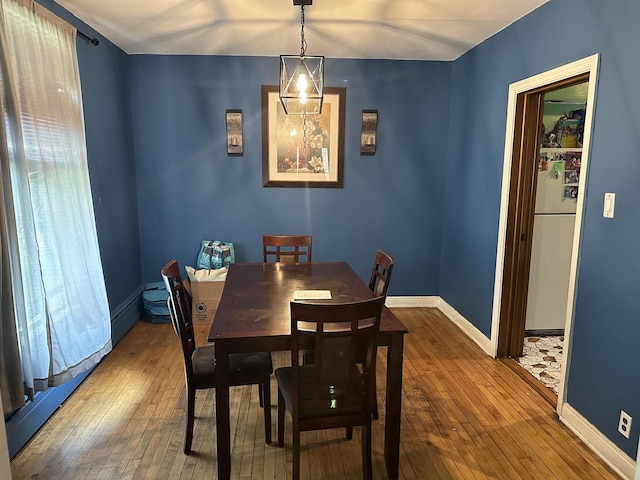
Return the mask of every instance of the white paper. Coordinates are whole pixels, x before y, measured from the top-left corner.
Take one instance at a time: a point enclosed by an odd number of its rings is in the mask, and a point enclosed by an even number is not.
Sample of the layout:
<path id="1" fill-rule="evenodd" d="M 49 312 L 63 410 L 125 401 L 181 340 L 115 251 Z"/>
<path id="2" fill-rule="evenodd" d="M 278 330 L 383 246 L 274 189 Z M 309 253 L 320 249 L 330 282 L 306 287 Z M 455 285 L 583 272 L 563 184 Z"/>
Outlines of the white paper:
<path id="1" fill-rule="evenodd" d="M 322 299 L 332 299 L 330 290 L 295 290 L 293 296 L 295 300 Z"/>

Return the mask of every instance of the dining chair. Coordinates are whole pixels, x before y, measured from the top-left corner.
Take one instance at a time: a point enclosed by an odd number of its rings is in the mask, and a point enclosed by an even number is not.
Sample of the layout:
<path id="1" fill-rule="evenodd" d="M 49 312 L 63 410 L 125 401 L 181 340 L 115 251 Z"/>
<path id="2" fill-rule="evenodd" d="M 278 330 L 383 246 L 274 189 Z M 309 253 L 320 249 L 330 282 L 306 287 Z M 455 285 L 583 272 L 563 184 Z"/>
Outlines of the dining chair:
<path id="1" fill-rule="evenodd" d="M 284 444 L 285 409 L 289 411 L 292 417 L 293 459 L 293 480 L 300 479 L 300 433 L 304 431 L 360 426 L 362 430 L 362 479 L 372 479 L 372 462 L 371 453 L 372 391 L 374 387 L 377 341 L 384 298 L 377 297 L 363 301 L 348 303 L 308 303 L 290 302 L 291 330 L 291 366 L 276 369 L 275 374 L 278 385 L 278 444 L 281 448 Z M 314 347 L 315 359 L 313 364 L 300 363 L 300 351 L 310 346 Z M 363 359 L 357 358 L 360 351 L 367 352 Z"/>
<path id="2" fill-rule="evenodd" d="M 263 262 L 300 263 L 311 263 L 312 253 L 312 235 L 273 235 L 265 234 L 263 237 Z"/>
<path id="3" fill-rule="evenodd" d="M 390 280 L 394 265 L 394 260 L 386 253 L 380 250 L 377 250 L 369 281 L 369 287 L 376 296 L 382 296 L 386 298 Z"/>
<path id="4" fill-rule="evenodd" d="M 169 294 L 167 302 L 173 327 L 181 342 L 184 359 L 187 397 L 187 418 L 183 451 L 186 455 L 191 452 L 195 412 L 196 390 L 215 388 L 215 353 L 213 344 L 201 346 L 196 345 L 191 313 L 191 297 L 183 283 L 177 260 L 172 260 L 162 268 L 161 273 Z M 265 352 L 243 354 L 239 353 L 229 355 L 229 385 L 234 386 L 258 384 L 259 390 L 260 404 L 264 411 L 265 442 L 271 443 L 271 416 L 270 379 L 273 369 L 271 355 Z"/>
<path id="5" fill-rule="evenodd" d="M 394 265 L 394 259 L 384 251 L 378 250 L 376 253 L 370 276 L 369 287 L 375 296 L 381 296 L 386 298 Z M 373 399 L 373 410 L 372 414 L 374 419 L 379 419 L 375 385 L 372 391 Z M 303 355 L 306 363 L 313 363 L 313 351 L 305 351 Z M 346 434 L 347 438 L 352 438 L 352 429 L 348 428 Z"/>
<path id="6" fill-rule="evenodd" d="M 394 264 L 393 258 L 383 251 L 377 250 L 370 278 L 369 287 L 375 296 L 382 296 L 386 299 Z M 373 389 L 374 401 L 373 418 L 378 419 L 379 415 L 376 396 L 376 388 Z"/>

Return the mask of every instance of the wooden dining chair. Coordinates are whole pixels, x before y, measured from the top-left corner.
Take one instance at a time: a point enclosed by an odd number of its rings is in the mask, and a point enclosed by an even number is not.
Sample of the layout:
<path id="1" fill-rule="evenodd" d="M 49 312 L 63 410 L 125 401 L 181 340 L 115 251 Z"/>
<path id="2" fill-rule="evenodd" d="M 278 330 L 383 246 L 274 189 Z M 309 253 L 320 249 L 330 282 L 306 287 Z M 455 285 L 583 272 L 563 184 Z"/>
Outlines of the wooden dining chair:
<path id="1" fill-rule="evenodd" d="M 375 296 L 382 296 L 386 299 L 394 264 L 393 258 L 383 251 L 377 250 L 369 282 L 369 287 Z M 374 419 L 378 419 L 379 415 L 376 396 L 376 390 L 374 387 L 373 392 L 373 399 L 374 403 L 373 416 Z M 349 439 L 351 435 L 348 433 Z"/>
<path id="2" fill-rule="evenodd" d="M 187 397 L 187 418 L 183 451 L 186 455 L 191 452 L 195 412 L 195 398 L 197 390 L 215 388 L 215 353 L 213 344 L 197 347 L 195 338 L 191 313 L 191 298 L 183 283 L 177 261 L 173 259 L 162 268 L 161 273 L 169 294 L 168 303 L 172 324 L 180 340 L 184 357 Z M 265 352 L 230 354 L 229 359 L 229 385 L 233 386 L 258 384 L 261 404 L 264 411 L 265 442 L 271 443 L 271 417 L 270 378 L 273 371 L 271 355 Z"/>
<path id="3" fill-rule="evenodd" d="M 359 302 L 335 304 L 320 304 L 291 302 L 290 307 L 292 344 L 291 355 L 291 366 L 276 369 L 275 374 L 278 384 L 278 444 L 281 448 L 284 444 L 285 409 L 292 415 L 293 460 L 293 479 L 298 480 L 300 472 L 300 432 L 305 431 L 358 426 L 362 426 L 362 479 L 372 479 L 372 462 L 371 453 L 372 391 L 374 387 L 377 341 L 384 298 L 377 297 Z M 300 364 L 300 352 L 311 345 L 315 350 L 315 361 L 312 365 Z M 357 357 L 360 351 L 367 352 L 362 360 Z"/>
<path id="4" fill-rule="evenodd" d="M 380 250 L 377 250 L 369 281 L 369 287 L 376 296 L 382 296 L 386 298 L 390 280 L 394 265 L 394 260 L 386 253 Z"/>
<path id="5" fill-rule="evenodd" d="M 387 294 L 394 265 L 394 261 L 392 257 L 379 249 L 376 253 L 370 276 L 369 287 L 375 296 L 381 296 L 386 299 Z M 373 419 L 379 419 L 375 385 L 372 391 L 373 399 Z M 306 363 L 313 363 L 313 351 L 304 351 L 303 356 Z M 346 432 L 347 438 L 352 438 L 352 429 L 348 428 Z"/>
<path id="6" fill-rule="evenodd" d="M 263 237 L 263 262 L 300 263 L 311 263 L 312 253 L 312 235 L 273 235 L 265 234 Z"/>

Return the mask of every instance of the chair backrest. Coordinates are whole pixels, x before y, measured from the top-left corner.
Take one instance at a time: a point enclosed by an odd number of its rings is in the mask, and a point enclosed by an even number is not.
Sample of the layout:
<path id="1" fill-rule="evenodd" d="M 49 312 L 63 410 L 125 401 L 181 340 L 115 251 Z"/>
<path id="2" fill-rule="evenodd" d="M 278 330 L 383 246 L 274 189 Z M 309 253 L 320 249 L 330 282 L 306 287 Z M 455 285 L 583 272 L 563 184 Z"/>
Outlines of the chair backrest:
<path id="1" fill-rule="evenodd" d="M 375 388 L 375 363 L 381 312 L 384 302 L 384 297 L 376 297 L 365 301 L 337 304 L 290 303 L 291 318 L 292 346 L 291 356 L 293 384 L 298 386 L 292 404 L 292 412 L 294 416 L 313 416 L 315 412 L 329 412 L 334 415 L 371 414 L 373 407 L 371 389 Z M 314 348 L 314 363 L 310 365 L 300 365 L 300 352 L 309 348 Z M 359 351 L 367 352 L 363 357 L 358 356 Z"/>
<path id="2" fill-rule="evenodd" d="M 378 250 L 376 254 L 375 259 L 370 278 L 369 287 L 371 289 L 375 296 L 381 296 L 386 298 L 390 280 L 394 264 L 394 260 L 385 252 Z"/>
<path id="3" fill-rule="evenodd" d="M 161 274 L 169 294 L 168 303 L 172 324 L 181 342 L 184 358 L 187 381 L 191 380 L 193 374 L 192 355 L 196 348 L 196 345 L 191 312 L 191 296 L 185 287 L 180 273 L 180 269 L 176 260 L 171 260 L 161 269 Z"/>
<path id="4" fill-rule="evenodd" d="M 263 262 L 296 263 L 311 263 L 312 251 L 312 235 L 263 235 Z"/>

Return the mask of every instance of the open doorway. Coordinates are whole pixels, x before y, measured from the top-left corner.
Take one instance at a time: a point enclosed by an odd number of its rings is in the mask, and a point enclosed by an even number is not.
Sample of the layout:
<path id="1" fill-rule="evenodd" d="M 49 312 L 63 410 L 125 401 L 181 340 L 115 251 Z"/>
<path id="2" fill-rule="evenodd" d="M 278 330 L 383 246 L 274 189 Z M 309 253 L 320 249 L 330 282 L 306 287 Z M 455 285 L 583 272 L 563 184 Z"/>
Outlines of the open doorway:
<path id="1" fill-rule="evenodd" d="M 530 375 L 556 395 L 559 391 L 564 345 L 564 333 L 570 276 L 570 264 L 576 220 L 577 194 L 584 182 L 584 177 L 581 173 L 581 161 L 589 82 L 588 75 L 581 75 L 575 80 L 585 79 L 576 84 L 545 91 L 539 138 L 534 196 L 533 231 L 525 316 L 525 328 L 522 354 L 516 358 L 517 363 Z"/>
<path id="2" fill-rule="evenodd" d="M 528 315 L 527 311 L 532 260 L 538 268 L 540 259 L 533 257 L 536 216 L 536 196 L 539 179 L 545 175 L 558 176 L 557 191 L 564 195 L 566 187 L 575 187 L 577 182 L 564 184 L 565 174 L 569 169 L 564 157 L 554 157 L 559 150 L 547 155 L 546 174 L 540 174 L 543 142 L 559 141 L 557 129 L 564 126 L 554 124 L 555 131 L 545 125 L 545 98 L 550 101 L 556 94 L 568 95 L 571 89 L 586 88 L 586 103 L 582 119 L 584 132 L 580 139 L 574 138 L 582 146 L 569 146 L 569 130 L 566 139 L 567 148 L 580 153 L 580 174 L 583 184 L 578 188 L 566 188 L 567 195 L 572 197 L 565 204 L 574 204 L 573 230 L 565 235 L 570 239 L 563 258 L 568 259 L 567 277 L 559 295 L 565 304 L 561 308 L 559 329 L 564 335 L 563 355 L 570 351 L 570 336 L 583 204 L 586 187 L 586 164 L 595 96 L 595 87 L 598 59 L 597 55 L 510 85 L 502 196 L 496 271 L 492 337 L 492 343 L 496 358 L 517 358 L 522 356 Z M 565 361 L 561 367 L 556 393 L 542 386 L 548 400 L 561 408 L 566 374 Z M 514 369 L 523 370 L 514 360 Z M 568 175 L 567 181 L 575 180 Z"/>

